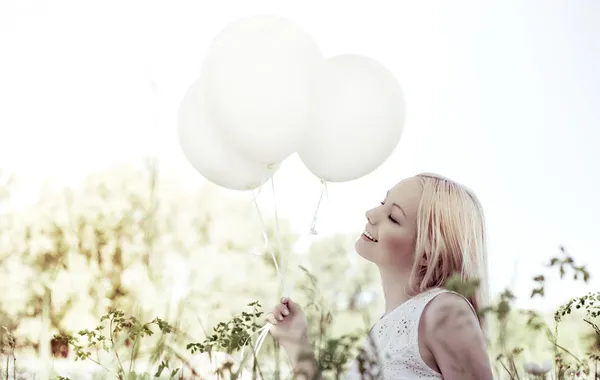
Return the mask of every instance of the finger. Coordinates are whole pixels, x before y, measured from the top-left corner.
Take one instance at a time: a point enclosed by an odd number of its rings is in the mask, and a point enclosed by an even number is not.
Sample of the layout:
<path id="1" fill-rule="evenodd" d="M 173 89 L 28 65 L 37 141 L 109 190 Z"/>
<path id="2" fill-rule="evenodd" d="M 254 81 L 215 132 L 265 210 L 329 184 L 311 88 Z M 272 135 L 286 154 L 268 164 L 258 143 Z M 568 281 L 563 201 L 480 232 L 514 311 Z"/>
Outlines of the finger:
<path id="1" fill-rule="evenodd" d="M 277 325 L 278 322 L 277 321 L 273 312 L 267 314 L 265 320 L 273 325 Z"/>
<path id="2" fill-rule="evenodd" d="M 280 304 L 275 307 L 275 311 L 274 313 L 277 318 L 281 321 L 287 316 L 290 314 L 290 313 L 286 305 L 282 304 Z"/>
<path id="3" fill-rule="evenodd" d="M 287 306 L 287 307 L 291 314 L 301 310 L 300 306 L 289 298 L 285 297 L 281 299 L 281 303 Z"/>

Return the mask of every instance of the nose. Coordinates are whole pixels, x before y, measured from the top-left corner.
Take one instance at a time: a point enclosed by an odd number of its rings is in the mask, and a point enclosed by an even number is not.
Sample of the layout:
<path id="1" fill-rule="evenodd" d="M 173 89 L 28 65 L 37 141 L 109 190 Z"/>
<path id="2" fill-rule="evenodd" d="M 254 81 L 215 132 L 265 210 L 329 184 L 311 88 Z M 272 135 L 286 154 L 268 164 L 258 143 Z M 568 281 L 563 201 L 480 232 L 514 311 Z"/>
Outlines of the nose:
<path id="1" fill-rule="evenodd" d="M 377 224 L 377 211 L 379 208 L 380 207 L 376 207 L 367 211 L 365 215 L 367 219 L 369 224 L 374 225 L 376 222 Z"/>

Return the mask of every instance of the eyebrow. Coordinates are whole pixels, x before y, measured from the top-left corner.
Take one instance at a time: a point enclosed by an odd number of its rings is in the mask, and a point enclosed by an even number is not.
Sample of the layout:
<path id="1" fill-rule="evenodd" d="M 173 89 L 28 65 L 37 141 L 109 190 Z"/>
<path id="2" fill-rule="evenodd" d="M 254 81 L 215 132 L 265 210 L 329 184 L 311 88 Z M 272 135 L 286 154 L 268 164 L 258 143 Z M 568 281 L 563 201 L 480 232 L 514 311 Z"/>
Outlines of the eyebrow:
<path id="1" fill-rule="evenodd" d="M 406 219 L 406 214 L 403 208 L 399 205 L 395 203 L 393 203 L 392 206 L 395 206 L 399 208 L 403 214 Z"/>
<path id="2" fill-rule="evenodd" d="M 399 208 L 403 214 L 406 219 L 406 214 L 404 210 L 401 206 L 396 203 L 393 203 L 392 206 L 395 206 Z M 386 194 L 386 199 L 389 195 L 389 189 Z"/>

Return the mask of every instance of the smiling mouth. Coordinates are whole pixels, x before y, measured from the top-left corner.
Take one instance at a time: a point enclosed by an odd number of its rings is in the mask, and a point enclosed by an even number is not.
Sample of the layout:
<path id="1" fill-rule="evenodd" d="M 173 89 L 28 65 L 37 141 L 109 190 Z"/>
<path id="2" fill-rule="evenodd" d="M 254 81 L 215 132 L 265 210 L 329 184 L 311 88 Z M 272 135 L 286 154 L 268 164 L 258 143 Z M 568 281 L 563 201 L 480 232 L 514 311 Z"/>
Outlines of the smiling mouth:
<path id="1" fill-rule="evenodd" d="M 368 240 L 372 242 L 378 242 L 378 240 L 373 237 L 369 232 L 365 231 L 364 231 L 362 235 L 364 237 Z"/>

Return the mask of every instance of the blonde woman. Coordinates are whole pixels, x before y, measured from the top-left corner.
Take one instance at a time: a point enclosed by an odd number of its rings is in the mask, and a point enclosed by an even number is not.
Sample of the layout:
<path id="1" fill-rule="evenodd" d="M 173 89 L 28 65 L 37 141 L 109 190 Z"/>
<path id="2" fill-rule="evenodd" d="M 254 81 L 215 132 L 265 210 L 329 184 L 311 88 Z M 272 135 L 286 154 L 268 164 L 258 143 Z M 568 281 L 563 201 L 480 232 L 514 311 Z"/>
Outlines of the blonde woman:
<path id="1" fill-rule="evenodd" d="M 385 299 L 385 314 L 372 328 L 364 347 L 366 357 L 355 360 L 346 376 L 347 380 L 367 378 L 404 379 L 486 380 L 493 379 L 483 331 L 483 322 L 477 314 L 485 301 L 486 289 L 480 288 L 479 293 L 470 299 L 444 289 L 443 285 L 449 278 L 458 273 L 466 280 L 476 278 L 486 280 L 486 256 L 484 219 L 482 209 L 475 195 L 463 186 L 441 176 L 430 174 L 421 174 L 401 181 L 389 191 L 381 205 L 367 212 L 365 230 L 355 245 L 358 254 L 377 265 L 380 273 Z M 297 378 L 321 379 L 318 368 L 307 334 L 307 320 L 299 305 L 288 299 L 283 299 L 266 318 L 273 326 L 270 333 L 284 347 L 291 359 Z M 378 363 L 367 370 L 378 377 L 362 376 L 365 360 Z"/>

